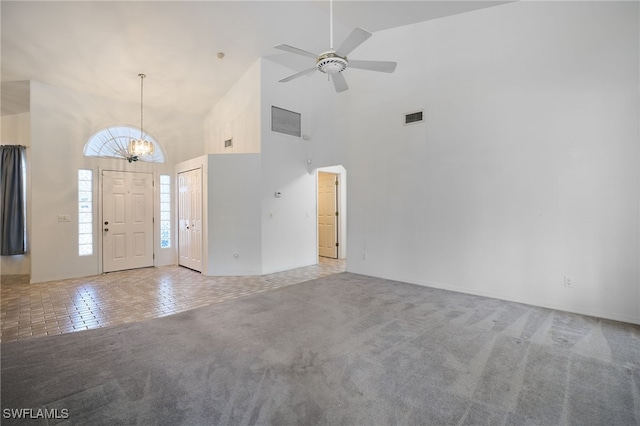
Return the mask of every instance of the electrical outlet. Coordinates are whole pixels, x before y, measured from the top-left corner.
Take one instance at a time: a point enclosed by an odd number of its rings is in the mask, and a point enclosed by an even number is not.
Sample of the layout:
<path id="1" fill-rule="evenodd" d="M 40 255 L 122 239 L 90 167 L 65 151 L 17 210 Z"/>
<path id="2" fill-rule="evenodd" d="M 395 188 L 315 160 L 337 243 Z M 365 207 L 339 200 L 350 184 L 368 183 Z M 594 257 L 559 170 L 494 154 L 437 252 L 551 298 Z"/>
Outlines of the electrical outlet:
<path id="1" fill-rule="evenodd" d="M 570 288 L 574 288 L 575 286 L 575 284 L 573 278 L 569 276 L 565 276 L 564 279 L 564 286 Z"/>

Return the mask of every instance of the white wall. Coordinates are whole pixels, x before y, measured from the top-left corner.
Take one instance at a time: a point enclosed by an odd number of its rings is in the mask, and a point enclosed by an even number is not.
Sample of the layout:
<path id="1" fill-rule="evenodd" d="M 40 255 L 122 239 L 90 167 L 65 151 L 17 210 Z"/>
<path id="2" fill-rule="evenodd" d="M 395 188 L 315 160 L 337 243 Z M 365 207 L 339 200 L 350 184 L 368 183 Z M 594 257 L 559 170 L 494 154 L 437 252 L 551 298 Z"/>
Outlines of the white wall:
<path id="1" fill-rule="evenodd" d="M 238 81 L 212 109 L 205 118 L 204 125 L 204 152 L 229 154 L 238 153 L 260 153 L 260 83 L 261 61 L 257 60 Z M 229 148 L 224 148 L 224 140 L 233 139 L 233 146 Z"/>
<path id="2" fill-rule="evenodd" d="M 261 93 L 262 211 L 262 252 L 263 274 L 317 264 L 317 186 L 313 166 L 322 161 L 331 161 L 334 139 L 327 138 L 332 134 L 332 123 L 326 119 L 332 115 L 326 111 L 333 111 L 332 104 L 335 100 L 333 89 L 309 77 L 303 77 L 288 83 L 278 83 L 279 80 L 296 72 L 268 60 L 262 60 L 261 73 Z M 309 140 L 271 131 L 271 105 L 301 114 L 302 134 L 307 136 Z M 276 197 L 274 192 L 282 192 L 282 197 Z"/>
<path id="3" fill-rule="evenodd" d="M 209 156 L 207 197 L 209 233 L 207 239 L 208 260 L 205 272 L 212 275 L 265 274 L 317 263 L 316 222 L 317 212 L 314 164 L 335 160 L 335 140 L 326 136 L 332 135 L 333 127 L 328 119 L 333 115 L 333 91 L 326 92 L 329 87 L 319 87 L 312 80 L 304 78 L 287 85 L 281 84 L 277 81 L 295 71 L 261 58 L 246 72 L 205 118 L 205 152 L 214 154 Z M 272 132 L 270 116 L 272 105 L 301 113 L 304 139 Z M 233 147 L 225 149 L 222 141 L 233 137 Z M 258 206 L 257 227 L 252 214 Z M 274 197 L 276 191 L 282 192 L 282 197 Z M 216 154 L 235 154 L 223 156 Z"/>
<path id="4" fill-rule="evenodd" d="M 145 127 L 163 146 L 167 159 L 167 164 L 132 163 L 119 159 L 105 159 L 83 156 L 83 146 L 95 131 L 114 124 L 135 124 L 139 113 L 139 104 L 133 103 L 129 104 L 92 96 L 37 82 L 31 82 L 31 190 L 31 282 L 37 282 L 96 274 L 100 272 L 101 258 L 98 221 L 99 203 L 99 174 L 101 169 L 135 171 L 172 174 L 174 163 L 202 154 L 202 118 L 168 111 L 160 111 L 145 107 Z M 78 168 L 91 168 L 94 174 L 94 255 L 78 257 L 77 240 L 77 172 Z M 174 250 L 156 248 L 156 263 L 161 264 L 174 262 Z M 72 222 L 66 223 L 56 221 L 60 214 L 69 214 Z M 159 220 L 155 225 L 159 230 Z"/>
<path id="5" fill-rule="evenodd" d="M 262 270 L 261 256 L 260 185 L 261 162 L 259 154 L 237 154 L 233 155 L 209 154 L 179 163 L 175 169 L 176 173 L 197 169 L 202 169 L 202 274 L 210 276 L 253 275 L 260 275 Z M 178 218 L 178 206 L 175 211 Z"/>
<path id="6" fill-rule="evenodd" d="M 640 323 L 639 220 L 639 43 L 638 2 L 518 2 L 447 18 L 380 32 L 350 55 L 358 59 L 398 60 L 398 69 L 393 75 L 346 70 L 351 89 L 341 104 L 337 133 L 348 148 L 346 167 L 349 172 L 349 271 Z M 403 113 L 425 110 L 426 123 L 403 127 Z M 575 288 L 563 286 L 564 275 L 572 276 Z"/>
<path id="7" fill-rule="evenodd" d="M 260 83 L 261 61 L 259 60 L 252 65 L 207 115 L 204 120 L 204 151 L 209 155 L 205 156 L 203 195 L 206 221 L 204 243 L 203 273 L 207 275 L 262 275 L 262 255 L 260 209 L 261 161 L 260 98 Z M 225 148 L 223 142 L 228 139 L 233 139 L 233 147 Z"/>
<path id="8" fill-rule="evenodd" d="M 3 115 L 1 119 L 1 139 L 0 143 L 3 145 L 20 145 L 30 147 L 30 112 L 23 112 L 21 113 Z M 27 247 L 27 253 L 23 255 L 5 256 L 0 256 L 0 273 L 4 275 L 16 274 L 23 275 L 28 275 L 30 272 L 30 254 L 29 247 Z M 29 169 L 27 169 L 27 200 L 30 196 Z M 30 225 L 28 225 L 27 230 L 28 236 L 27 240 L 30 241 Z M 27 160 L 30 156 L 30 148 L 27 148 L 26 154 Z M 29 211 L 27 211 L 27 224 L 31 224 L 30 223 Z"/>
<path id="9" fill-rule="evenodd" d="M 23 113 L 7 115 L 2 116 L 2 124 L 1 129 L 2 145 L 17 145 L 30 146 L 30 127 L 29 112 L 23 112 Z"/>
<path id="10" fill-rule="evenodd" d="M 261 187 L 261 161 L 260 154 L 237 154 L 235 155 L 208 155 L 207 182 L 207 203 L 208 237 L 205 241 L 208 247 L 208 275 L 262 275 L 261 215 L 260 191 Z"/>
<path id="11" fill-rule="evenodd" d="M 263 273 L 269 273 L 317 264 L 316 231 L 316 211 L 315 176 L 309 174 L 306 165 L 306 154 L 302 141 L 290 140 L 284 136 L 263 137 L 261 190 L 262 210 L 262 235 Z M 275 197 L 275 192 L 282 192 L 280 197 Z"/>

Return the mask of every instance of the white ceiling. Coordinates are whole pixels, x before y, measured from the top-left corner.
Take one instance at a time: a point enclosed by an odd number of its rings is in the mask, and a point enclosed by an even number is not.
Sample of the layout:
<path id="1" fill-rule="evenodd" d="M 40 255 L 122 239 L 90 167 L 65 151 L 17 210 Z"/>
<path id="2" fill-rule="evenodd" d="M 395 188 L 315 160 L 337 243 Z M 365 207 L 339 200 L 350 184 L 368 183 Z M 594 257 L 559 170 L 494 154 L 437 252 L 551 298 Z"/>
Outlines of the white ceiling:
<path id="1" fill-rule="evenodd" d="M 145 72 L 145 106 L 175 109 L 198 115 L 206 114 L 258 57 L 266 57 L 294 69 L 299 68 L 296 56 L 273 49 L 274 45 L 284 43 L 316 53 L 328 50 L 329 45 L 329 3 L 305 0 L 291 1 L 108 1 L 104 2 L 82 1 L 1 1 L 1 65 L 2 81 L 33 80 L 129 102 L 139 102 L 140 85 L 139 72 Z M 334 4 L 334 36 L 337 46 L 357 25 L 373 32 L 391 28 L 505 3 L 494 1 L 348 1 L 336 0 Z M 393 55 L 386 51 L 384 57 L 371 59 L 393 60 Z M 223 60 L 217 57 L 217 52 L 225 52 Z M 375 43 L 375 35 L 366 43 Z"/>

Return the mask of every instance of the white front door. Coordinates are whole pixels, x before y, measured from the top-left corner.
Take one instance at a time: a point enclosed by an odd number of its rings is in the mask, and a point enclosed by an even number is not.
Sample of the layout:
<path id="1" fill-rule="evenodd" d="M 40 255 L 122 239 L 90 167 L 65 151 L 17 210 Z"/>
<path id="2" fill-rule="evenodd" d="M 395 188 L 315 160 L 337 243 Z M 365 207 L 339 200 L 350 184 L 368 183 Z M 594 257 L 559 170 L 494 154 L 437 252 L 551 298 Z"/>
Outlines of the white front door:
<path id="1" fill-rule="evenodd" d="M 108 272 L 153 266 L 153 176 L 149 173 L 142 173 L 107 171 L 103 171 L 102 175 L 103 187 L 103 221 L 102 225 L 103 243 L 103 271 Z"/>
<path id="2" fill-rule="evenodd" d="M 338 258 L 337 219 L 338 219 L 337 198 L 337 188 L 338 178 L 336 174 L 323 172 L 318 172 L 318 227 L 319 255 L 323 257 Z"/>
<path id="3" fill-rule="evenodd" d="M 178 188 L 179 192 L 178 211 L 179 227 L 178 238 L 179 264 L 197 271 L 202 271 L 202 169 L 196 169 L 189 171 L 178 173 Z"/>

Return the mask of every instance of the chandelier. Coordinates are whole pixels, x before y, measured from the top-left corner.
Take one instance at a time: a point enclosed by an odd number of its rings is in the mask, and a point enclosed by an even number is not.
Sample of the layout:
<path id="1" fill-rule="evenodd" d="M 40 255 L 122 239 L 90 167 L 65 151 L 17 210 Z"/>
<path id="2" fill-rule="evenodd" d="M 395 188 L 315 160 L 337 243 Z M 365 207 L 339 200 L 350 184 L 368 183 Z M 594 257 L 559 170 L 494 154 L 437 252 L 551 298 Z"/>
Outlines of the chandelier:
<path id="1" fill-rule="evenodd" d="M 127 159 L 130 163 L 134 161 L 138 161 L 139 157 L 152 155 L 154 151 L 154 144 L 150 141 L 145 140 L 143 137 L 144 134 L 143 129 L 143 81 L 146 75 L 142 73 L 138 74 L 141 79 L 141 110 L 140 139 L 131 139 L 128 145 L 128 155 Z"/>

